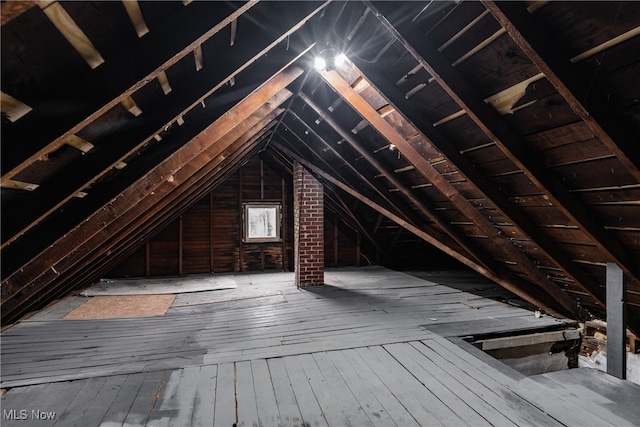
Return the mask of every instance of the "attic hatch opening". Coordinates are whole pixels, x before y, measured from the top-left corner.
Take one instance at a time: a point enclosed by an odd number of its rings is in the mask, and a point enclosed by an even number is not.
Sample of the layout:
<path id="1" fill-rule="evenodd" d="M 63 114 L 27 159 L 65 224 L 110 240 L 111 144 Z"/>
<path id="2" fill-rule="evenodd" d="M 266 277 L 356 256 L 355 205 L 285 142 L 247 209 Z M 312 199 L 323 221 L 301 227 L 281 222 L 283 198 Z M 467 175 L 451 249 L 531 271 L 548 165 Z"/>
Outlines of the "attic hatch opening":
<path id="1" fill-rule="evenodd" d="M 530 330 L 522 330 L 514 332 L 497 333 L 463 337 L 463 339 L 492 357 L 526 376 L 536 375 L 579 367 L 578 360 L 582 342 L 582 332 L 577 324 L 571 325 L 563 325 Z"/>

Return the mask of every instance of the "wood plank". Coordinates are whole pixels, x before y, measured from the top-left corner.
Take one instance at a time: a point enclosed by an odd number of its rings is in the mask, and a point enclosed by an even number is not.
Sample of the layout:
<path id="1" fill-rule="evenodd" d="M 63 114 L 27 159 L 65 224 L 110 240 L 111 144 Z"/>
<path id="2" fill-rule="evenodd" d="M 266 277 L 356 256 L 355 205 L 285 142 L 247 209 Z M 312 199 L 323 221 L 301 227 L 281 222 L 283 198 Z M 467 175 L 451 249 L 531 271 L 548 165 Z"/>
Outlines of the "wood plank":
<path id="1" fill-rule="evenodd" d="M 190 424 L 196 426 L 213 425 L 214 421 L 214 415 L 217 373 L 217 365 L 208 365 L 201 367 L 195 394 L 193 415 Z"/>
<path id="2" fill-rule="evenodd" d="M 407 410 L 417 421 L 421 425 L 444 425 L 443 421 L 431 412 L 429 404 L 426 402 L 434 399 L 433 395 L 422 387 L 420 383 L 407 372 L 403 372 L 397 368 L 398 364 L 380 347 L 371 347 L 354 349 L 368 366 L 403 405 Z"/>
<path id="3" fill-rule="evenodd" d="M 0 92 L 0 110 L 3 114 L 3 116 L 6 116 L 12 123 L 18 120 L 30 112 L 32 108 L 16 99 L 12 96 L 3 92 Z M 3 2 L 3 7 L 5 4 Z"/>
<path id="4" fill-rule="evenodd" d="M 124 425 L 144 425 L 148 420 L 149 415 L 157 403 L 157 400 L 163 389 L 168 376 L 166 371 L 158 371 L 145 374 L 144 378 L 136 395 L 130 406 L 124 420 Z"/>
<path id="5" fill-rule="evenodd" d="M 139 4 L 137 0 L 124 0 L 123 4 L 128 15 L 137 33 L 138 37 L 142 37 L 149 32 L 149 28 L 147 26 Z"/>
<path id="6" fill-rule="evenodd" d="M 481 414 L 468 405 L 475 403 L 456 395 L 449 387 L 454 388 L 455 381 L 440 382 L 442 377 L 436 378 L 433 374 L 434 368 L 429 364 L 434 362 L 426 358 L 418 352 L 409 344 L 393 344 L 383 346 L 397 361 L 431 391 L 439 400 L 435 406 L 440 408 L 438 414 L 443 413 L 447 417 L 443 420 L 447 426 L 462 423 L 469 425 L 515 425 L 504 417 L 496 417 L 495 413 L 489 422 L 486 413 Z M 429 365 L 429 369 L 424 368 Z"/>
<path id="7" fill-rule="evenodd" d="M 260 425 L 259 421 L 257 401 L 258 395 L 254 385 L 254 379 L 253 375 L 252 362 L 248 361 L 235 362 L 236 372 L 236 389 L 235 396 L 237 407 L 237 426 L 247 426 Z"/>
<path id="8" fill-rule="evenodd" d="M 268 368 L 270 375 L 279 416 L 279 420 L 282 425 L 303 426 L 303 418 L 299 409 L 298 402 L 285 366 L 283 358 L 273 358 L 267 360 Z"/>
<path id="9" fill-rule="evenodd" d="M 102 419 L 103 424 L 113 423 L 113 425 L 122 425 L 129 411 L 131 404 L 137 395 L 146 376 L 146 373 L 137 373 L 126 376 L 124 383 L 120 386 L 114 399 L 108 408 Z"/>
<path id="10" fill-rule="evenodd" d="M 229 426 L 237 423 L 237 417 L 235 395 L 236 388 L 235 383 L 235 367 L 234 363 L 223 363 L 218 366 L 216 385 L 214 411 L 214 425 Z"/>
<path id="11" fill-rule="evenodd" d="M 55 424 L 62 426 L 86 426 L 85 415 L 87 408 L 93 404 L 98 395 L 105 386 L 107 382 L 108 377 L 97 377 L 88 379 L 76 397 L 72 400 L 64 403 L 66 407 L 63 412 L 56 416 Z"/>
<path id="12" fill-rule="evenodd" d="M 125 383 L 127 376 L 125 375 L 119 375 L 117 376 L 112 376 L 107 378 L 106 381 L 95 397 L 93 401 L 86 409 L 81 419 L 76 425 L 80 426 L 100 425 L 119 392 Z"/>
<path id="13" fill-rule="evenodd" d="M 258 425 L 281 425 L 282 423 L 279 412 L 273 384 L 273 379 L 266 360 L 261 359 L 251 361 L 251 369 L 253 373 L 253 385 L 255 389 L 255 402 L 257 406 Z"/>
<path id="14" fill-rule="evenodd" d="M 366 381 L 359 374 L 349 362 L 342 351 L 332 351 L 326 353 L 326 357 L 336 368 L 353 394 L 360 407 L 366 414 L 374 426 L 409 425 L 405 423 L 401 424 L 393 420 L 393 419 L 384 405 L 378 401 L 377 394 L 377 390 L 374 392 Z"/>
<path id="15" fill-rule="evenodd" d="M 322 410 L 322 413 L 329 425 L 350 425 L 349 414 L 345 414 L 342 409 L 340 403 L 340 399 L 328 385 L 313 356 L 309 354 L 305 355 L 296 356 L 313 391 Z"/>
<path id="16" fill-rule="evenodd" d="M 43 11 L 53 24 L 74 48 L 83 58 L 93 70 L 105 62 L 100 53 L 95 47 L 92 42 L 66 11 L 60 3 L 56 2 L 44 1 L 37 2 Z"/>
<path id="17" fill-rule="evenodd" d="M 329 424 L 323 412 L 318 400 L 301 363 L 300 357 L 296 356 L 287 356 L 282 359 L 288 375 L 299 409 L 301 413 L 304 425 L 323 426 L 328 426 Z"/>

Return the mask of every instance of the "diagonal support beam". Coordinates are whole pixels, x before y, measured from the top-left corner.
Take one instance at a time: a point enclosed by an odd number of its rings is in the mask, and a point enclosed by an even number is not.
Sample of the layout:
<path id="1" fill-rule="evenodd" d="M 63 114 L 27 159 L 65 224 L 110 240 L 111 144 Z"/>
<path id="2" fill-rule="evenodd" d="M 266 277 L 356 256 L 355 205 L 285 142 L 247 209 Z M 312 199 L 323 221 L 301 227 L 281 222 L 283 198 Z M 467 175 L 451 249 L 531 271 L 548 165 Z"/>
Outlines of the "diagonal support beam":
<path id="1" fill-rule="evenodd" d="M 635 137 L 629 132 L 625 132 L 625 126 L 605 108 L 606 103 L 604 99 L 595 98 L 590 102 L 581 102 L 579 98 L 583 91 L 579 87 L 587 87 L 571 62 L 561 55 L 561 51 L 548 37 L 547 33 L 541 31 L 524 5 L 517 2 L 497 2 L 489 0 L 482 0 L 483 4 L 507 32 L 518 46 L 542 72 L 546 78 L 562 96 L 575 113 L 588 125 L 591 130 L 635 178 L 640 182 L 640 151 Z M 598 97 L 595 93 L 591 97 Z"/>
<path id="2" fill-rule="evenodd" d="M 485 199 L 491 202 L 499 212 L 527 237 L 532 242 L 536 244 L 542 253 L 557 264 L 568 277 L 572 279 L 581 290 L 592 296 L 601 306 L 605 308 L 605 299 L 604 292 L 600 287 L 589 275 L 567 256 L 561 248 L 546 235 L 539 230 L 533 222 L 508 200 L 506 196 L 477 169 L 433 124 L 426 119 L 426 115 L 419 106 L 407 99 L 403 93 L 377 67 L 366 63 L 353 56 L 352 60 L 360 72 L 379 93 L 393 106 L 398 113 L 405 117 L 407 121 L 411 122 L 425 139 L 443 154 L 446 159 L 458 169 L 459 173 L 477 189 Z"/>
<path id="3" fill-rule="evenodd" d="M 380 4 L 384 9 L 381 13 L 371 3 L 366 2 L 375 12 L 379 20 L 421 65 L 426 69 L 448 94 L 468 115 L 483 132 L 490 137 L 512 162 L 541 190 L 547 194 L 554 205 L 583 231 L 602 252 L 606 259 L 615 262 L 622 267 L 629 276 L 638 279 L 640 268 L 635 264 L 622 245 L 609 234 L 596 220 L 592 214 L 574 195 L 569 192 L 563 182 L 552 173 L 536 163 L 535 158 L 528 152 L 526 143 L 511 129 L 506 124 L 494 108 L 487 104 L 477 92 L 433 45 L 421 33 L 413 24 L 404 22 L 402 28 L 396 28 L 385 16 L 393 12 L 389 6 Z"/>
<path id="4" fill-rule="evenodd" d="M 523 272 L 530 276 L 531 280 L 542 288 L 566 309 L 579 319 L 589 318 L 589 316 L 579 304 L 552 281 L 533 262 L 530 258 L 509 240 L 449 182 L 409 143 L 335 71 L 320 71 L 323 79 L 338 93 L 364 118 L 368 121 L 376 131 L 396 147 L 411 164 L 447 198 L 459 211 L 473 222 L 504 254 L 508 258 L 515 262 Z"/>
<path id="5" fill-rule="evenodd" d="M 332 117 L 327 114 L 308 96 L 301 92 L 300 98 L 306 102 L 317 113 L 355 150 L 375 169 L 393 184 L 408 201 L 412 204 L 427 218 L 433 222 L 453 239 L 487 269 L 494 269 L 493 263 L 487 259 L 483 259 L 480 254 L 477 247 L 471 244 L 466 236 L 457 229 L 452 226 L 449 221 L 437 214 L 414 195 L 411 190 L 392 174 L 388 173 L 384 165 L 367 151 L 353 136 L 339 125 Z M 352 92 L 357 94 L 357 91 L 349 86 Z M 377 111 L 376 115 L 381 118 Z"/>
<path id="6" fill-rule="evenodd" d="M 464 256 L 423 230 L 405 221 L 388 210 L 367 198 L 335 178 L 279 144 L 274 142 L 273 146 L 291 158 L 296 160 L 311 171 L 389 219 L 430 244 L 474 270 L 497 283 L 532 304 L 558 317 L 564 317 L 561 310 L 554 308 L 555 304 L 548 304 L 549 300 L 548 296 L 512 274 L 505 271 L 493 273 L 469 258 Z"/>
<path id="7" fill-rule="evenodd" d="M 191 53 L 196 46 L 211 38 L 223 29 L 239 16 L 246 12 L 258 2 L 255 0 L 251 0 L 239 8 L 192 43 L 187 46 L 157 68 L 91 114 L 83 120 L 73 126 L 63 134 L 56 138 L 41 149 L 24 160 L 9 171 L 4 171 L 1 178 L 2 182 L 18 174 L 36 162 L 41 158 L 49 153 L 59 149 L 69 137 L 79 132 L 85 127 L 96 120 L 106 112 L 130 96 L 160 75 L 173 65 L 186 56 Z"/>
<path id="8" fill-rule="evenodd" d="M 1 288 L 3 317 L 6 313 L 4 307 L 8 302 L 13 307 L 20 305 L 31 294 L 46 287 L 82 259 L 86 254 L 79 249 L 91 241 L 96 241 L 95 248 L 112 236 L 108 226 L 130 212 L 138 211 L 145 212 L 154 205 L 138 203 L 132 205 L 131 201 L 144 198 L 151 203 L 155 200 L 160 200 L 175 187 L 175 175 L 183 170 L 187 171 L 196 170 L 210 160 L 211 153 L 206 150 L 232 131 L 301 75 L 303 71 L 297 67 L 290 67 L 278 73 L 259 88 L 237 104 L 193 139 L 187 143 L 112 200 L 50 246 L 20 269 L 9 276 L 2 282 Z M 271 102 L 277 106 L 289 97 L 290 93 L 279 101 Z M 30 292 L 21 292 L 28 287 Z"/>

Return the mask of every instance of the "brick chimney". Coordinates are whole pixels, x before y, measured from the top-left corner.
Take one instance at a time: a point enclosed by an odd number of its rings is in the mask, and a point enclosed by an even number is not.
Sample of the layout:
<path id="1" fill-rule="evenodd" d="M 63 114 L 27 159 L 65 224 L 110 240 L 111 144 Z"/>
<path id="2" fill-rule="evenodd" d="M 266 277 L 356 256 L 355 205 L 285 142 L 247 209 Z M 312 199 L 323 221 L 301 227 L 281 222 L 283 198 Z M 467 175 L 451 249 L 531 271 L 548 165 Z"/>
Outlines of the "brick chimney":
<path id="1" fill-rule="evenodd" d="M 294 242 L 295 281 L 297 287 L 319 285 L 324 284 L 324 227 L 323 188 L 321 183 L 307 170 L 296 161 L 293 166 Z"/>

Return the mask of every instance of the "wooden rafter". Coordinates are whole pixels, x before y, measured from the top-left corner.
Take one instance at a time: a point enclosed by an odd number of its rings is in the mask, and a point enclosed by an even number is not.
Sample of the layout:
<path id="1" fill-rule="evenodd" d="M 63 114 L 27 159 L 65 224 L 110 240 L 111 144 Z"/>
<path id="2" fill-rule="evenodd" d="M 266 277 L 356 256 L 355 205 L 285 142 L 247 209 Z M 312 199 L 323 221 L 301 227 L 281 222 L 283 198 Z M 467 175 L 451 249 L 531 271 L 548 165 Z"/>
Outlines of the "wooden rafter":
<path id="1" fill-rule="evenodd" d="M 104 59 L 88 37 L 83 31 L 75 22 L 58 1 L 42 0 L 37 2 L 49 19 L 58 30 L 82 57 L 93 70 L 104 63 Z"/>
<path id="2" fill-rule="evenodd" d="M 35 220 L 26 225 L 25 227 L 13 236 L 2 243 L 0 247 L 2 249 L 11 244 L 22 235 L 37 225 L 46 217 L 73 197 L 77 193 L 84 190 L 94 182 L 109 172 L 115 166 L 122 163 L 125 159 L 134 153 L 141 147 L 148 143 L 148 141 L 160 134 L 166 126 L 176 121 L 189 111 L 198 106 L 206 99 L 221 88 L 229 78 L 238 75 L 276 46 L 283 40 L 295 32 L 308 20 L 320 11 L 326 4 L 325 2 L 323 6 L 316 8 L 299 23 L 295 25 L 263 49 L 258 52 L 241 66 L 233 71 L 231 75 L 225 77 L 216 84 L 210 89 L 205 91 L 184 110 L 167 121 L 162 123 L 160 127 L 156 129 L 146 138 L 139 143 L 135 145 L 122 156 L 113 164 L 99 173 L 90 181 L 84 183 L 79 187 L 70 192 L 54 205 Z M 314 46 L 312 45 L 302 45 L 300 52 L 292 50 L 298 57 L 304 54 Z M 293 38 L 291 46 L 298 45 Z M 3 180 L 10 174 L 3 176 Z M 202 77 L 208 79 L 207 75 Z"/>
<path id="3" fill-rule="evenodd" d="M 461 175 L 469 182 L 508 220 L 538 247 L 544 255 L 551 259 L 583 290 L 590 295 L 604 308 L 605 304 L 604 293 L 591 277 L 567 256 L 558 245 L 543 233 L 540 233 L 535 224 L 507 199 L 464 155 L 427 120 L 425 115 L 415 103 L 410 102 L 386 76 L 370 65 L 363 62 L 354 57 L 353 61 L 361 72 L 387 101 L 395 105 L 399 113 L 406 117 L 407 121 L 411 122 L 426 140 L 442 153 L 447 160 L 456 167 Z"/>
<path id="4" fill-rule="evenodd" d="M 414 206 L 427 218 L 436 224 L 470 254 L 480 264 L 489 269 L 493 268 L 492 264 L 486 257 L 482 257 L 479 252 L 477 247 L 471 244 L 468 240 L 457 228 L 453 227 L 447 219 L 436 213 L 434 209 L 429 207 L 420 199 L 392 173 L 387 172 L 385 166 L 373 156 L 348 132 L 343 129 L 333 118 L 329 116 L 309 97 L 301 93 L 300 97 L 310 106 L 355 150 L 376 170 L 384 175 L 389 182 L 402 193 L 405 198 Z M 359 96 L 357 91 L 349 86 L 353 94 Z M 383 119 L 379 112 L 374 110 L 375 114 L 382 119 Z M 321 73 L 326 80 L 326 73 Z"/>
<path id="5" fill-rule="evenodd" d="M 343 157 L 326 141 L 318 135 L 316 134 L 318 138 L 326 149 L 342 164 L 349 169 L 352 174 L 374 191 L 377 195 L 396 211 L 396 214 L 403 216 L 403 214 L 381 189 L 363 175 L 358 169 L 354 167 L 352 163 Z M 328 116 L 321 110 L 316 109 L 317 105 L 302 92 L 298 95 L 323 117 Z M 292 116 L 296 118 L 309 128 L 309 125 L 301 118 L 293 112 L 289 112 Z"/>
<path id="6" fill-rule="evenodd" d="M 191 206 L 236 171 L 241 159 L 253 157 L 261 145 L 256 143 L 261 136 L 274 124 L 274 118 L 284 110 L 280 108 L 272 112 L 237 139 L 226 149 L 195 174 L 175 188 L 171 197 L 166 197 L 153 205 L 159 212 L 151 218 L 143 215 L 127 225 L 126 231 L 118 234 L 116 239 L 111 240 L 101 247 L 102 252 L 110 251 L 112 255 L 102 262 L 95 262 L 100 256 L 100 252 L 92 254 L 74 269 L 83 272 L 62 285 L 51 290 L 50 298 L 56 298 L 62 296 L 70 291 L 99 279 L 127 258 L 145 242 L 172 223 Z M 236 135 L 229 134 L 225 139 L 232 140 Z M 248 120 L 246 124 L 252 124 L 254 120 Z M 50 293 L 48 288 L 41 293 Z M 255 118 L 262 117 L 258 113 Z"/>
<path id="7" fill-rule="evenodd" d="M 629 133 L 624 131 L 624 126 L 611 114 L 603 106 L 605 100 L 597 100 L 586 105 L 579 100 L 579 93 L 577 88 L 582 79 L 575 70 L 570 61 L 563 57 L 552 41 L 544 39 L 544 32 L 539 32 L 539 27 L 535 25 L 529 12 L 521 4 L 506 2 L 496 2 L 489 0 L 482 0 L 485 6 L 511 37 L 518 46 L 542 72 L 546 78 L 562 96 L 574 112 L 578 115 L 617 158 L 629 172 L 633 176 L 640 182 L 640 150 L 637 146 L 637 140 Z"/>
<path id="8" fill-rule="evenodd" d="M 237 104 L 193 139 L 184 145 L 100 209 L 30 261 L 26 265 L 6 278 L 2 283 L 1 289 L 3 310 L 3 316 L 19 306 L 32 295 L 54 281 L 86 256 L 88 251 L 78 250 L 85 245 L 93 243 L 90 252 L 101 245 L 114 231 L 108 225 L 114 222 L 122 222 L 126 215 L 131 215 L 139 210 L 143 214 L 148 208 L 147 204 L 139 203 L 132 204 L 130 200 L 140 200 L 142 195 L 150 202 L 162 199 L 180 182 L 186 179 L 196 170 L 208 162 L 210 154 L 205 154 L 208 148 L 214 146 L 222 152 L 226 146 L 215 143 L 239 126 L 262 106 L 302 74 L 301 68 L 293 67 L 284 70 L 269 80 L 258 89 Z M 180 173 L 187 175 L 180 179 L 175 176 Z M 272 101 L 273 108 L 280 105 Z M 169 177 L 175 177 L 172 181 L 168 181 Z M 279 102 L 284 102 L 287 96 Z"/>
<path id="9" fill-rule="evenodd" d="M 277 143 L 273 143 L 275 147 L 303 165 L 313 173 L 334 185 L 353 197 L 425 241 L 474 270 L 494 281 L 534 305 L 556 316 L 565 317 L 552 305 L 548 304 L 549 300 L 548 296 L 525 284 L 514 276 L 504 271 L 494 273 L 486 269 L 472 260 L 457 252 L 429 234 L 422 229 L 411 224 L 354 190 L 349 186 Z"/>
<path id="10" fill-rule="evenodd" d="M 437 188 L 459 211 L 473 222 L 504 254 L 507 258 L 512 260 L 536 283 L 552 296 L 566 309 L 577 317 L 583 319 L 587 316 L 574 299 L 567 294 L 533 263 L 531 259 L 507 238 L 451 184 L 410 144 L 359 95 L 350 86 L 336 71 L 322 71 L 320 73 L 324 80 L 337 92 L 361 115 L 370 122 L 373 128 L 391 143 L 395 145 L 405 158 L 411 162 L 421 174 Z"/>
<path id="11" fill-rule="evenodd" d="M 137 0 L 123 0 L 123 4 L 128 15 L 136 31 L 138 37 L 142 37 L 150 31 L 147 26 L 139 4 Z"/>
<path id="12" fill-rule="evenodd" d="M 378 12 L 377 16 L 380 21 L 408 51 L 438 82 L 451 98 L 459 104 L 474 122 L 505 154 L 539 189 L 546 193 L 555 206 L 581 229 L 604 254 L 608 260 L 618 263 L 630 277 L 638 278 L 640 269 L 617 241 L 611 237 L 601 224 L 598 224 L 593 215 L 566 187 L 556 176 L 536 163 L 535 157 L 528 152 L 527 145 L 514 131 L 510 129 L 495 110 L 489 105 L 484 100 L 437 49 L 414 27 L 407 29 L 396 29 L 385 17 L 385 12 Z M 369 7 L 374 7 L 369 3 Z"/>
<path id="13" fill-rule="evenodd" d="M 0 110 L 5 117 L 11 122 L 15 122 L 30 112 L 32 108 L 20 101 L 16 99 L 12 96 L 3 92 L 0 92 Z"/>
<path id="14" fill-rule="evenodd" d="M 143 87 L 149 82 L 158 77 L 160 73 L 165 71 L 193 51 L 195 47 L 201 44 L 212 37 L 224 28 L 233 20 L 244 13 L 256 4 L 258 0 L 253 0 L 248 2 L 213 27 L 192 43 L 187 46 L 160 66 L 113 99 L 81 121 L 41 149 L 23 161 L 11 170 L 4 173 L 1 180 L 9 179 L 21 172 L 37 161 L 42 157 L 60 148 L 68 137 L 79 132 L 88 125 L 95 121 L 108 111 L 121 102 Z"/>

